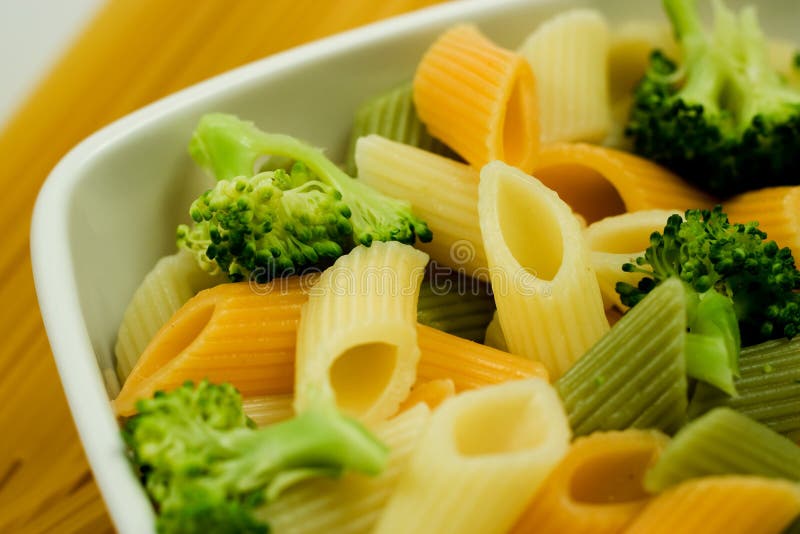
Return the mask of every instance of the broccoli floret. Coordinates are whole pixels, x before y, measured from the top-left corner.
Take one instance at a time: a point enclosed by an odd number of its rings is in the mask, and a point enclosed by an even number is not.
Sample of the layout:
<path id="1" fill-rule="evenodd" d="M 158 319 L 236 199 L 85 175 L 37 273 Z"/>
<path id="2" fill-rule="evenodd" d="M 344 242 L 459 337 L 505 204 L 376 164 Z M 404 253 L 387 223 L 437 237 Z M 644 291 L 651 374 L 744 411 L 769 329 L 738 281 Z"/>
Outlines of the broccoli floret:
<path id="1" fill-rule="evenodd" d="M 755 222 L 744 224 L 731 224 L 721 207 L 717 206 L 712 210 L 687 210 L 685 218 L 674 214 L 669 218 L 663 231 L 652 233 L 645 255 L 622 267 L 627 272 L 638 272 L 646 275 L 636 287 L 626 283 L 618 283 L 616 289 L 625 305 L 634 306 L 658 284 L 671 277 L 679 277 L 695 295 L 696 307 L 688 311 L 690 331 L 694 334 L 709 335 L 717 339 L 713 344 L 707 339 L 692 338 L 697 350 L 711 350 L 715 343 L 719 348 L 716 357 L 706 356 L 701 360 L 706 363 L 714 359 L 730 362 L 731 375 L 737 373 L 735 364 L 740 343 L 747 345 L 778 337 L 792 337 L 800 331 L 800 295 L 793 291 L 800 289 L 800 276 L 790 249 L 780 249 L 774 241 L 766 241 L 766 235 Z"/>
<path id="2" fill-rule="evenodd" d="M 321 405 L 284 422 L 257 430 L 244 413 L 238 392 L 230 384 L 214 385 L 204 381 L 196 386 L 189 383 L 168 393 L 159 392 L 151 399 L 140 400 L 137 405 L 138 414 L 127 420 L 122 433 L 133 461 L 158 512 L 157 529 L 163 533 L 238 532 L 265 533 L 269 528 L 253 514 L 257 507 L 276 498 L 283 489 L 306 478 L 321 476 L 337 477 L 347 469 L 370 475 L 378 474 L 386 464 L 388 451 L 357 422 Z"/>
<path id="3" fill-rule="evenodd" d="M 693 0 L 664 0 L 664 5 L 674 28 L 683 56 L 680 66 L 657 51 L 651 57 L 649 69 L 637 88 L 626 134 L 633 139 L 634 151 L 666 166 L 701 188 L 723 198 L 742 192 L 769 186 L 800 182 L 800 92 L 790 87 L 769 62 L 766 40 L 758 24 L 754 8 L 746 8 L 737 14 L 727 9 L 720 0 L 714 0 L 714 28 L 709 34 L 704 31 Z"/>
<path id="4" fill-rule="evenodd" d="M 202 117 L 190 144 L 190 152 L 196 161 L 219 180 L 216 186 L 194 202 L 190 211 L 195 226 L 180 225 L 177 233 L 178 245 L 195 253 L 201 265 L 212 271 L 217 265 L 235 281 L 252 274 L 260 281 L 300 271 L 304 267 L 335 259 L 360 244 L 369 246 L 373 241 L 428 242 L 433 237 L 425 222 L 414 216 L 408 203 L 387 197 L 344 173 L 318 150 L 289 136 L 265 133 L 231 115 L 212 114 Z M 268 157 L 277 157 L 282 164 L 287 160 L 295 162 L 288 172 L 281 168 L 256 174 Z"/>

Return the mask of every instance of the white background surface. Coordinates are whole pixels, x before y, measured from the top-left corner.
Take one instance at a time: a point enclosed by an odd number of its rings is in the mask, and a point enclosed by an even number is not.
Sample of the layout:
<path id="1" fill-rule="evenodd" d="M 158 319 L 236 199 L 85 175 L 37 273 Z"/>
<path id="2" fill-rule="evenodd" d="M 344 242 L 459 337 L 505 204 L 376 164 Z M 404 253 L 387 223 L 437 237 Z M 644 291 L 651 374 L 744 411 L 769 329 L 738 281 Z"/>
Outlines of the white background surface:
<path id="1" fill-rule="evenodd" d="M 0 0 L 0 129 L 48 70 L 105 0 Z"/>

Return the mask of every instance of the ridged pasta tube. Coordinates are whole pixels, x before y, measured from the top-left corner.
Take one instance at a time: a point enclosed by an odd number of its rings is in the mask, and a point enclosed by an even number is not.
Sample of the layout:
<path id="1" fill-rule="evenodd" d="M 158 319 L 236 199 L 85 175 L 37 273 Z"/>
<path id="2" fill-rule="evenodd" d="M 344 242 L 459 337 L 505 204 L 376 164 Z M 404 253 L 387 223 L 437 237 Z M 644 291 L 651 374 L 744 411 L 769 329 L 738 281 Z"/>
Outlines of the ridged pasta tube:
<path id="1" fill-rule="evenodd" d="M 780 534 L 800 512 L 800 488 L 797 484 L 779 480 L 742 476 L 723 477 L 711 477 L 692 480 L 671 488 L 655 498 L 624 532 L 624 534 L 664 534 L 687 533 L 722 534 Z"/>
<path id="2" fill-rule="evenodd" d="M 482 169 L 479 190 L 479 211 L 482 236 L 489 263 L 489 270 L 500 322 L 506 341 L 511 352 L 543 363 L 552 378 L 558 378 L 609 329 L 596 276 L 590 268 L 588 249 L 579 223 L 568 206 L 551 190 L 534 178 L 501 162 L 492 162 Z"/>
<path id="3" fill-rule="evenodd" d="M 139 285 L 124 312 L 114 348 L 117 374 L 121 382 L 124 382 L 149 343 L 155 335 L 180 307 L 198 292 L 226 281 L 223 274 L 211 275 L 200 268 L 192 255 L 184 250 L 160 259 Z"/>
<path id="4" fill-rule="evenodd" d="M 349 473 L 339 480 L 317 479 L 302 483 L 285 491 L 278 500 L 268 505 L 258 513 L 269 523 L 273 534 L 365 534 L 371 532 L 377 520 L 396 485 L 399 477 L 405 468 L 415 446 L 430 417 L 430 409 L 423 404 L 417 405 L 391 419 L 376 426 L 374 432 L 378 439 L 390 448 L 388 464 L 379 476 L 371 477 Z"/>
<path id="5" fill-rule="evenodd" d="M 764 343 L 742 349 L 738 362 L 740 376 L 733 381 L 738 395 L 732 397 L 703 382 L 697 384 L 689 406 L 689 416 L 694 419 L 718 406 L 727 406 L 767 426 L 776 432 L 789 436 L 796 436 L 800 431 L 800 338 L 796 337 L 791 340 L 785 339 L 768 341 Z"/>
<path id="6" fill-rule="evenodd" d="M 599 430 L 623 430 L 629 428 L 656 428 L 672 434 L 685 423 L 688 391 L 685 357 L 686 319 L 686 292 L 678 279 L 667 279 L 618 321 L 613 329 L 588 351 L 555 385 L 564 403 L 573 432 L 577 435 L 587 435 Z"/>
<path id="7" fill-rule="evenodd" d="M 158 332 L 139 359 L 113 404 L 118 415 L 129 415 L 135 411 L 135 402 L 141 398 L 149 398 L 158 390 L 172 390 L 188 380 L 199 381 L 206 378 L 213 383 L 231 382 L 245 397 L 291 393 L 291 378 L 295 355 L 295 340 L 301 307 L 307 300 L 308 278 L 293 277 L 276 280 L 264 286 L 252 286 L 248 283 L 224 284 L 203 291 L 188 301 Z"/>
<path id="8" fill-rule="evenodd" d="M 424 219 L 433 233 L 433 241 L 416 246 L 429 254 L 435 262 L 470 276 L 482 275 L 486 278 L 487 261 L 481 238 L 478 214 L 478 192 L 479 172 L 467 165 L 375 135 L 370 135 L 357 140 L 356 157 L 360 180 L 384 194 L 410 203 L 415 214 Z"/>
<path id="9" fill-rule="evenodd" d="M 643 485 L 644 474 L 655 462 L 668 441 L 666 436 L 657 431 L 627 430 L 622 432 L 599 432 L 576 440 L 564 458 L 549 476 L 511 532 L 515 534 L 542 532 L 581 534 L 615 534 L 621 531 L 646 505 L 650 497 Z"/>
<path id="10" fill-rule="evenodd" d="M 645 476 L 645 487 L 653 493 L 689 479 L 717 475 L 740 474 L 789 479 L 796 482 L 800 481 L 800 447 L 786 438 L 747 417 L 726 407 L 715 409 L 687 425 L 675 436 L 654 467 Z"/>
<path id="11" fill-rule="evenodd" d="M 522 56 L 498 46 L 488 39 L 473 25 L 458 25 L 445 32 L 427 51 L 418 66 L 413 83 L 413 95 L 418 114 L 433 136 L 439 138 L 477 169 L 496 158 L 530 172 L 539 141 L 539 120 L 537 107 L 536 84 L 531 68 Z"/>
<path id="12" fill-rule="evenodd" d="M 416 368 L 420 357 L 416 328 L 417 299 L 428 256 L 410 246 L 395 242 L 375 242 L 369 247 L 360 246 L 336 261 L 333 266 L 324 271 L 310 293 L 308 303 L 304 305 L 297 337 L 295 405 L 296 412 L 302 412 L 324 399 L 334 399 L 340 410 L 369 424 L 380 422 L 395 413 L 416 380 Z"/>
<path id="13" fill-rule="evenodd" d="M 588 9 L 574 9 L 562 13 L 543 23 L 526 39 L 519 52 L 529 62 L 536 77 L 540 119 L 540 136 L 543 144 L 559 141 L 601 141 L 607 134 L 611 125 L 607 55 L 609 46 L 609 31 L 605 19 L 599 11 Z"/>
<path id="14" fill-rule="evenodd" d="M 621 303 L 619 295 L 615 289 L 616 283 L 622 281 L 635 286 L 644 275 L 637 273 L 627 273 L 622 270 L 623 264 L 634 261 L 636 257 L 644 255 L 645 249 L 650 245 L 649 238 L 653 231 L 662 231 L 669 216 L 679 212 L 670 210 L 644 210 L 605 218 L 588 226 L 585 233 L 590 252 L 591 265 L 597 277 L 606 310 L 613 306 L 622 311 L 628 308 Z"/>
<path id="15" fill-rule="evenodd" d="M 507 532 L 541 484 L 567 451 L 570 437 L 568 425 L 556 393 L 543 379 L 529 379 L 509 382 L 464 393 L 447 400 L 434 413 L 375 530 L 376 534 L 404 534 L 415 532 L 498 534 Z"/>
<path id="16" fill-rule="evenodd" d="M 293 395 L 270 395 L 268 396 L 256 396 L 243 399 L 243 409 L 248 417 L 259 427 L 267 426 L 274 423 L 289 419 L 294 416 L 293 403 Z"/>
<path id="17" fill-rule="evenodd" d="M 728 200 L 724 204 L 724 208 L 731 222 L 745 223 L 758 220 L 760 229 L 767 233 L 769 239 L 774 240 L 782 247 L 790 247 L 795 254 L 800 253 L 800 186 L 784 186 L 767 188 L 745 193 Z"/>

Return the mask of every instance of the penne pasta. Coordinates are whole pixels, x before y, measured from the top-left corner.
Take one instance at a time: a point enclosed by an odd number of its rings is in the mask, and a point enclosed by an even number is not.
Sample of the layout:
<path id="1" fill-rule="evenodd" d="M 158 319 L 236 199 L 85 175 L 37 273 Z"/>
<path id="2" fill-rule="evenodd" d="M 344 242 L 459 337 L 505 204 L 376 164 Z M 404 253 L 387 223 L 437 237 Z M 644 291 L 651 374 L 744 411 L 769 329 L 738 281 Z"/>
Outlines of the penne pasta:
<path id="1" fill-rule="evenodd" d="M 621 432 L 599 432 L 577 439 L 547 479 L 511 532 L 517 534 L 536 532 L 568 532 L 572 534 L 617 534 L 646 506 L 650 496 L 644 489 L 643 480 L 645 471 L 652 466 L 669 440 L 666 436 L 656 431 L 629 430 Z"/>
<path id="2" fill-rule="evenodd" d="M 389 463 L 379 476 L 367 477 L 357 474 L 345 474 L 341 480 L 317 479 L 301 483 L 286 490 L 279 499 L 263 508 L 259 513 L 269 524 L 273 534 L 365 534 L 371 532 L 386 503 L 393 492 L 399 477 L 403 471 L 414 448 L 430 417 L 430 409 L 423 404 L 418 404 L 388 421 L 382 422 L 373 429 L 377 438 L 390 449 Z"/>
<path id="3" fill-rule="evenodd" d="M 782 247 L 789 247 L 797 255 L 800 251 L 800 186 L 783 186 L 766 188 L 742 194 L 725 201 L 724 208 L 731 222 L 742 223 L 753 221 L 759 221 L 759 228 L 768 234 L 768 238 L 775 241 Z"/>
<path id="4" fill-rule="evenodd" d="M 789 479 L 796 482 L 800 480 L 800 448 L 795 443 L 747 417 L 727 408 L 721 407 L 713 410 L 684 427 L 672 440 L 653 469 L 648 472 L 645 478 L 645 487 L 652 492 L 658 492 L 689 479 L 708 476 L 737 474 Z"/>
<path id="5" fill-rule="evenodd" d="M 685 358 L 686 310 L 686 294 L 681 282 L 672 278 L 661 284 L 619 320 L 618 324 L 586 353 L 570 370 L 555 383 L 568 415 L 571 427 L 575 435 L 587 435 L 599 430 L 623 430 L 629 428 L 654 428 L 673 434 L 685 423 L 688 389 Z"/>
<path id="6" fill-rule="evenodd" d="M 487 262 L 481 238 L 478 216 L 478 171 L 464 164 L 374 135 L 357 140 L 356 157 L 360 180 L 384 194 L 410 203 L 415 213 L 426 221 L 433 234 L 433 240 L 429 243 L 421 243 L 416 246 L 429 254 L 433 260 L 458 272 L 486 279 Z"/>
<path id="7" fill-rule="evenodd" d="M 536 377 L 547 380 L 548 374 L 544 366 L 540 363 L 470 341 L 462 339 L 420 324 L 417 330 L 421 357 L 417 371 L 418 379 L 422 381 L 449 379 L 453 381 L 456 391 L 478 388 L 507 381 Z"/>
<path id="8" fill-rule="evenodd" d="M 188 301 L 158 332 L 137 362 L 121 391 L 112 404 L 118 415 L 134 414 L 136 399 L 152 396 L 157 390 L 172 390 L 188 380 L 199 381 L 205 378 L 215 383 L 231 382 L 245 397 L 263 395 L 286 394 L 291 392 L 291 374 L 294 362 L 297 326 L 300 318 L 300 308 L 307 299 L 307 279 L 295 277 L 277 280 L 265 286 L 252 286 L 248 283 L 224 284 L 203 291 Z"/>
<path id="9" fill-rule="evenodd" d="M 734 382 L 737 394 L 735 397 L 728 396 L 712 386 L 701 382 L 696 385 L 689 407 L 689 418 L 696 418 L 718 406 L 727 406 L 763 424 L 777 432 L 788 436 L 800 432 L 800 338 L 795 337 L 791 340 L 786 339 L 774 340 L 757 345 L 743 348 L 738 361 L 740 375 Z"/>
<path id="10" fill-rule="evenodd" d="M 562 13 L 544 22 L 526 40 L 518 51 L 529 63 L 536 77 L 541 141 L 545 144 L 560 141 L 600 141 L 608 134 L 611 124 L 609 94 L 608 64 L 609 30 L 602 13 L 591 9 L 573 9 Z"/>
<path id="11" fill-rule="evenodd" d="M 437 268 L 432 269 L 432 273 L 422 284 L 418 301 L 417 322 L 472 341 L 482 342 L 488 325 L 496 309 L 489 285 L 465 276 L 438 276 Z"/>
<path id="12" fill-rule="evenodd" d="M 212 275 L 200 268 L 192 255 L 184 250 L 174 254 L 161 258 L 147 275 L 135 292 L 123 315 L 114 349 L 116 360 L 116 370 L 120 381 L 124 382 L 149 343 L 160 329 L 182 305 L 199 291 L 227 281 L 223 274 Z"/>
<path id="13" fill-rule="evenodd" d="M 623 264 L 634 261 L 636 257 L 643 256 L 646 248 L 650 245 L 649 238 L 653 232 L 663 230 L 669 216 L 679 212 L 667 210 L 644 210 L 605 218 L 590 225 L 585 232 L 586 240 L 590 249 L 590 259 L 592 268 L 597 276 L 605 308 L 615 307 L 623 311 L 628 308 L 622 304 L 615 287 L 617 282 L 625 282 L 635 286 L 644 275 L 637 273 L 627 273 L 622 270 Z"/>
<path id="14" fill-rule="evenodd" d="M 471 25 L 459 25 L 448 30 L 428 49 L 417 68 L 413 84 L 414 102 L 420 117 L 433 136 L 440 139 L 476 168 L 498 158 L 529 172 L 539 141 L 536 83 L 528 63 L 519 55 L 495 45 Z"/>
<path id="15" fill-rule="evenodd" d="M 482 168 L 479 192 L 479 210 L 482 235 L 489 262 L 491 280 L 501 326 L 511 352 L 543 363 L 552 378 L 558 378 L 609 329 L 603 310 L 602 299 L 596 277 L 590 268 L 587 247 L 579 224 L 569 207 L 551 190 L 535 179 L 501 162 L 494 162 Z"/>
<path id="16" fill-rule="evenodd" d="M 461 394 L 446 401 L 435 411 L 375 529 L 376 534 L 422 532 L 480 534 L 505 533 L 514 523 L 542 482 L 567 451 L 570 437 L 568 425 L 556 393 L 543 379 L 531 379 L 492 386 Z"/>
<path id="17" fill-rule="evenodd" d="M 546 186 L 556 191 L 562 199 L 587 220 L 590 224 L 605 217 L 625 212 L 653 209 L 684 210 L 692 208 L 712 207 L 715 202 L 713 198 L 693 187 L 668 170 L 648 160 L 614 149 L 582 143 L 555 143 L 542 147 L 538 153 L 532 174 Z"/>
<path id="18" fill-rule="evenodd" d="M 413 101 L 412 90 L 412 85 L 408 83 L 380 95 L 366 102 L 357 110 L 351 135 L 346 160 L 345 169 L 351 176 L 355 176 L 358 172 L 355 159 L 355 152 L 357 140 L 362 137 L 372 134 L 377 134 L 401 143 L 439 154 L 446 155 L 450 152 L 445 145 L 431 136 L 417 114 Z"/>
<path id="19" fill-rule="evenodd" d="M 373 425 L 394 414 L 414 383 L 420 354 L 416 332 L 416 301 L 428 256 L 410 246 L 394 242 L 375 242 L 369 247 L 360 246 L 338 260 L 324 272 L 311 291 L 308 302 L 304 305 L 298 332 L 295 377 L 295 411 L 301 412 L 312 407 L 321 400 L 315 396 L 334 398 L 340 410 Z"/>
<path id="20" fill-rule="evenodd" d="M 671 488 L 655 498 L 623 533 L 626 534 L 667 534 L 696 532 L 706 534 L 780 534 L 800 512 L 800 489 L 797 484 L 784 481 L 742 476 L 724 477 L 711 477 L 692 480 Z"/>
<path id="21" fill-rule="evenodd" d="M 508 346 L 500 324 L 496 310 L 492 319 L 487 327 L 484 340 L 484 344 L 502 351 L 508 352 Z"/>

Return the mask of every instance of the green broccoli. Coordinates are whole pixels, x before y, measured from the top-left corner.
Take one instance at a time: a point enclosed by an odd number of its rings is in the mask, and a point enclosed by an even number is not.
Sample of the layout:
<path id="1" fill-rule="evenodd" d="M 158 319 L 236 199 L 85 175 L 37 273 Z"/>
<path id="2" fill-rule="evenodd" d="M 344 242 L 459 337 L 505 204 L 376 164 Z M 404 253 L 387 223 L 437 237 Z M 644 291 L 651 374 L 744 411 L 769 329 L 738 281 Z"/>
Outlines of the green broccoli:
<path id="1" fill-rule="evenodd" d="M 748 345 L 776 337 L 792 337 L 800 331 L 800 295 L 794 292 L 800 285 L 800 276 L 789 248 L 780 249 L 774 241 L 766 241 L 766 234 L 758 229 L 757 223 L 731 224 L 721 207 L 717 206 L 712 210 L 688 210 L 684 217 L 671 215 L 662 233 L 654 232 L 644 256 L 636 258 L 636 263 L 626 263 L 622 270 L 646 274 L 637 287 L 621 282 L 615 287 L 625 305 L 634 306 L 654 287 L 670 277 L 679 277 L 694 296 L 689 311 L 690 344 L 693 350 L 687 350 L 691 375 L 724 389 L 732 389 L 732 378 L 737 372 L 736 364 L 741 343 Z M 709 373 L 726 376 L 725 385 L 708 380 Z M 717 366 L 712 369 L 692 371 L 692 366 L 711 366 L 716 360 Z M 721 370 L 726 361 L 729 372 Z"/>
<path id="2" fill-rule="evenodd" d="M 190 383 L 168 393 L 159 392 L 151 399 L 139 400 L 138 414 L 127 420 L 122 431 L 132 459 L 158 512 L 157 531 L 166 534 L 212 532 L 266 533 L 270 529 L 253 515 L 257 507 L 274 499 L 288 486 L 311 477 L 341 475 L 344 470 L 352 470 L 371 475 L 380 474 L 387 460 L 388 450 L 357 422 L 322 404 L 287 421 L 256 430 L 243 411 L 240 395 L 230 384 L 214 385 L 204 380 L 196 387 Z"/>
<path id="3" fill-rule="evenodd" d="M 252 275 L 259 281 L 298 272 L 305 267 L 330 262 L 360 244 L 369 246 L 373 241 L 428 242 L 433 237 L 426 224 L 414 215 L 408 203 L 387 197 L 347 175 L 316 149 L 289 136 L 265 133 L 231 115 L 212 114 L 202 117 L 190 144 L 190 153 L 199 164 L 214 174 L 219 183 L 193 203 L 190 212 L 194 225 L 179 225 L 177 233 L 178 246 L 193 251 L 200 265 L 210 270 L 218 267 L 236 281 Z M 279 163 L 295 162 L 288 171 L 283 168 L 257 173 L 269 157 L 278 158 Z"/>
<path id="4" fill-rule="evenodd" d="M 635 91 L 634 102 L 626 131 L 637 153 L 666 166 L 704 190 L 723 198 L 742 192 L 774 185 L 800 183 L 800 92 L 788 86 L 783 77 L 769 64 L 766 39 L 759 26 L 754 7 L 745 8 L 738 15 L 725 7 L 720 0 L 714 0 L 714 27 L 710 35 L 704 31 L 693 0 L 664 0 L 664 5 L 673 26 L 683 54 L 680 66 L 656 50 L 651 57 L 649 69 Z"/>

